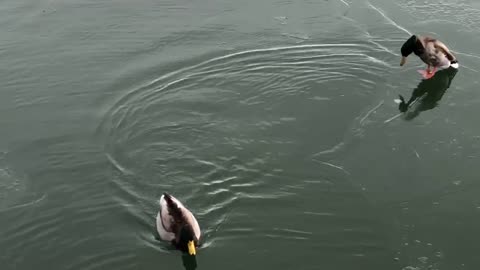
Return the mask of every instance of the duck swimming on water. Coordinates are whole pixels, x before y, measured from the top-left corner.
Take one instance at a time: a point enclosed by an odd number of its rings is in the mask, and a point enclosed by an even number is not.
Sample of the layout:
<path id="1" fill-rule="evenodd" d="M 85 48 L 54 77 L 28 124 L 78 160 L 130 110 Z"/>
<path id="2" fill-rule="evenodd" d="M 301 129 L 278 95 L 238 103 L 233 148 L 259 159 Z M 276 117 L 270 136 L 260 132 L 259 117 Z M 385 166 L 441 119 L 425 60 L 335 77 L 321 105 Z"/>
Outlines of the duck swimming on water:
<path id="1" fill-rule="evenodd" d="M 402 58 L 400 64 L 402 67 L 406 62 L 407 58 L 412 52 L 420 58 L 427 66 L 426 73 L 430 78 L 434 74 L 437 69 L 444 69 L 449 67 L 453 64 L 458 63 L 456 58 L 450 51 L 446 45 L 440 41 L 434 38 L 427 36 L 413 35 L 402 45 L 401 50 Z"/>
<path id="2" fill-rule="evenodd" d="M 199 224 L 194 216 L 183 204 L 170 194 L 164 193 L 161 197 L 159 202 L 160 204 L 160 209 L 156 218 L 156 225 L 160 238 L 165 241 L 170 241 L 173 246 L 182 251 L 191 255 L 196 255 L 196 247 L 198 247 L 201 235 Z"/>

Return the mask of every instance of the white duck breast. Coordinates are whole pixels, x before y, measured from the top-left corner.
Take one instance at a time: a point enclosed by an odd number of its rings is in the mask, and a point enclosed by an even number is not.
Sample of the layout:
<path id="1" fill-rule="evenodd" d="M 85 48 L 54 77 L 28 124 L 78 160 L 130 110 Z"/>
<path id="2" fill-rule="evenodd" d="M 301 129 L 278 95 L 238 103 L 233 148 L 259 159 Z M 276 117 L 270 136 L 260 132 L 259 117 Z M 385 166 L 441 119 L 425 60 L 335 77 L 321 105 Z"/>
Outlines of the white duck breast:
<path id="1" fill-rule="evenodd" d="M 159 202 L 160 208 L 156 218 L 156 227 L 161 239 L 165 241 L 171 241 L 175 239 L 176 234 L 173 230 L 172 225 L 174 221 L 172 217 L 169 212 L 167 202 L 164 197 L 164 195 L 162 195 Z M 184 222 L 188 223 L 192 226 L 195 236 L 199 241 L 201 234 L 199 225 L 197 221 L 191 212 L 179 201 L 174 197 L 170 195 L 173 201 L 178 207 L 182 212 L 185 219 Z"/>

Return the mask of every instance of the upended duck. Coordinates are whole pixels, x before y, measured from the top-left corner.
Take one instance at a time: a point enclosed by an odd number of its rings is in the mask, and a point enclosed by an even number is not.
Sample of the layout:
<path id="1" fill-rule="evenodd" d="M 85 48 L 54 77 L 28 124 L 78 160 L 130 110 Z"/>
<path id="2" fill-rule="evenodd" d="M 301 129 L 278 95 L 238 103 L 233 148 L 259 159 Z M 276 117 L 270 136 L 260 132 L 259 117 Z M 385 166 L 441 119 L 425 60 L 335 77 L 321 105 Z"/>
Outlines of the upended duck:
<path id="1" fill-rule="evenodd" d="M 444 69 L 449 67 L 453 64 L 458 63 L 457 59 L 451 52 L 446 45 L 437 39 L 427 36 L 413 35 L 402 45 L 401 50 L 402 58 L 400 64 L 402 67 L 406 62 L 407 58 L 412 52 L 420 58 L 427 66 L 424 74 L 423 74 L 425 78 L 429 78 L 433 76 L 437 69 Z"/>
<path id="2" fill-rule="evenodd" d="M 196 247 L 198 247 L 201 235 L 201 231 L 198 222 L 194 216 L 181 202 L 171 195 L 165 192 L 161 197 L 159 202 L 160 208 L 156 218 L 156 225 L 159 235 L 162 240 L 171 242 L 172 245 L 183 252 L 187 252 L 191 255 L 196 255 Z"/>

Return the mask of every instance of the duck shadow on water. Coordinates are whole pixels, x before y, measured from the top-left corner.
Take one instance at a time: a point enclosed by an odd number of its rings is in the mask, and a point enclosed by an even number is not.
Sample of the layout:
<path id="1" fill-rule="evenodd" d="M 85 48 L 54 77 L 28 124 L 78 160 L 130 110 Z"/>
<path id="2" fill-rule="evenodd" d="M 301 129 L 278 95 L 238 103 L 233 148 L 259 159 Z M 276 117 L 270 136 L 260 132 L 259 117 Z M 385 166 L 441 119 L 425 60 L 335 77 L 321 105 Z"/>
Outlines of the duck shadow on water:
<path id="1" fill-rule="evenodd" d="M 451 84 L 458 71 L 457 68 L 450 67 L 443 70 L 437 71 L 432 78 L 422 80 L 412 92 L 410 99 L 406 103 L 403 96 L 399 95 L 400 100 L 399 107 L 400 112 L 404 113 L 403 118 L 408 121 L 413 119 L 419 116 L 421 112 L 433 109 L 438 106 L 438 102 L 440 101 Z"/>
<path id="2" fill-rule="evenodd" d="M 182 261 L 183 265 L 186 270 L 194 270 L 198 267 L 197 266 L 196 256 L 192 256 L 188 254 L 182 254 Z"/>

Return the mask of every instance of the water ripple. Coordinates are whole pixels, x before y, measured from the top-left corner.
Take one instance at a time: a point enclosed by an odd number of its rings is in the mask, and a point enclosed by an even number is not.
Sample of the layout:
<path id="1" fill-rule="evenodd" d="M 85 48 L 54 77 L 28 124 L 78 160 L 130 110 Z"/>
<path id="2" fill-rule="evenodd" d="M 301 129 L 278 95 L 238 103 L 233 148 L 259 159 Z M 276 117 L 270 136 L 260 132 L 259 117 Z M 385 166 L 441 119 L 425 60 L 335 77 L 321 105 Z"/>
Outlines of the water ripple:
<path id="1" fill-rule="evenodd" d="M 341 97 L 355 98 L 369 94 L 369 87 L 385 73 L 387 63 L 373 56 L 383 50 L 368 43 L 352 44 L 316 44 L 248 50 L 217 57 L 198 63 L 191 63 L 184 67 L 167 73 L 131 89 L 126 89 L 110 107 L 97 130 L 105 143 L 105 154 L 116 172 L 111 180 L 119 203 L 128 209 L 127 213 L 149 228 L 149 221 L 158 209 L 157 200 L 162 191 L 169 191 L 183 201 L 197 216 L 206 235 L 205 242 L 207 246 L 226 236 L 218 235 L 218 229 L 226 223 L 237 206 L 251 203 L 268 202 L 292 196 L 305 190 L 306 185 L 318 183 L 319 179 L 307 180 L 292 184 L 281 165 L 289 159 L 288 155 L 300 143 L 288 135 L 275 132 L 279 128 L 286 128 L 297 125 L 303 117 L 294 111 L 278 113 L 279 109 L 291 106 L 292 102 L 316 102 L 320 99 L 325 106 L 335 106 Z M 291 237 L 299 239 L 309 237 L 290 228 L 285 228 L 269 234 L 273 237 Z M 355 89 L 345 86 L 345 81 L 360 81 L 361 86 Z M 225 228 L 245 233 L 252 229 L 246 225 L 235 228 Z M 141 239 L 149 247 L 153 242 L 146 233 Z M 336 87 L 321 87 L 336 81 Z M 341 167 L 327 163 L 323 164 L 345 171 Z M 109 204 L 98 206 L 108 209 Z"/>

